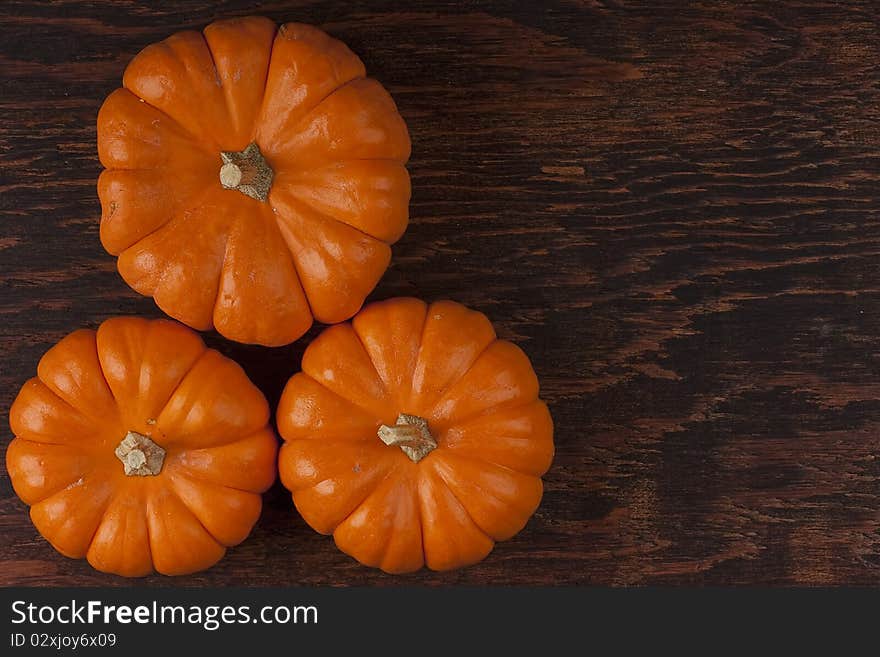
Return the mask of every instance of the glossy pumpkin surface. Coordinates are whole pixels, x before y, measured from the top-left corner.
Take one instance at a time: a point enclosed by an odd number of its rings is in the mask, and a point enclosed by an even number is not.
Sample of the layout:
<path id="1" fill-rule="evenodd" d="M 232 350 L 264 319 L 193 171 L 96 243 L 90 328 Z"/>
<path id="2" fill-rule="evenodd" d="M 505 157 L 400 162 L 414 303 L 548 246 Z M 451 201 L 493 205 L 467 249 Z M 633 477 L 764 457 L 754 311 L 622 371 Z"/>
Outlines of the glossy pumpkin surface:
<path id="1" fill-rule="evenodd" d="M 411 150 L 407 129 L 386 89 L 366 75 L 363 63 L 344 44 L 312 26 L 292 23 L 278 27 L 267 18 L 251 17 L 214 22 L 202 32 L 184 31 L 143 49 L 125 69 L 122 87 L 108 96 L 98 115 L 98 151 L 104 170 L 97 185 L 102 208 L 100 236 L 106 250 L 118 257 L 117 268 L 130 287 L 152 298 L 169 315 L 201 331 L 213 327 L 230 340 L 274 346 L 290 343 L 307 331 L 314 318 L 327 324 L 344 320 L 356 313 L 389 264 L 391 246 L 407 228 L 410 181 L 405 165 Z"/>
<path id="2" fill-rule="evenodd" d="M 424 565 L 437 570 L 455 569 L 484 559 L 496 542 L 509 539 L 522 529 L 539 504 L 543 490 L 541 478 L 550 465 L 554 453 L 551 416 L 539 396 L 538 381 L 526 355 L 512 343 L 498 339 L 486 316 L 447 300 L 429 305 L 416 299 L 400 298 L 368 305 L 351 322 L 327 328 L 305 351 L 301 371 L 289 379 L 277 411 L 278 429 L 285 441 L 279 456 L 280 476 L 305 520 L 320 533 L 332 534 L 338 547 L 365 564 L 395 573 L 417 570 Z"/>
<path id="3" fill-rule="evenodd" d="M 227 548 L 245 540 L 261 512 L 261 493 L 274 482 L 277 441 L 268 426 L 268 403 L 237 364 L 205 346 L 196 333 L 173 321 L 126 318 L 107 319 L 97 331 L 81 329 L 62 339 L 40 359 L 36 377 L 25 383 L 10 410 L 10 425 L 16 437 L 7 448 L 6 463 L 15 492 L 29 507 L 35 528 L 61 553 L 72 558 L 85 558 L 98 570 L 128 576 L 143 576 L 155 570 L 172 576 L 205 569 L 221 559 Z"/>

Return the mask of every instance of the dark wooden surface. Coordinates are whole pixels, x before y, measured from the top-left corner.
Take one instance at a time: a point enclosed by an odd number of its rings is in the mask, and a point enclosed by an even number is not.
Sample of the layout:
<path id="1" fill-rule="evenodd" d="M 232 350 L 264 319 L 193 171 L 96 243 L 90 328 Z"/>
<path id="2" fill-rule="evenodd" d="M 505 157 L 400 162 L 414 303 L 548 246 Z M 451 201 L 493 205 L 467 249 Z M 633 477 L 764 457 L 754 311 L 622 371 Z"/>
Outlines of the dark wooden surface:
<path id="1" fill-rule="evenodd" d="M 160 315 L 153 302 L 128 290 L 99 244 L 95 116 L 104 96 L 119 84 L 124 65 L 141 47 L 183 28 L 199 28 L 216 18 L 253 13 L 317 24 L 349 44 L 392 93 L 412 132 L 412 225 L 394 250 L 394 263 L 371 298 L 406 295 L 457 300 L 488 313 L 502 336 L 516 341 L 531 356 L 556 422 L 557 459 L 547 476 L 545 500 L 527 528 L 476 566 L 453 573 L 392 577 L 360 566 L 302 523 L 280 485 L 267 492 L 263 516 L 250 538 L 210 571 L 178 579 L 152 577 L 142 581 L 158 585 L 433 584 L 880 584 L 880 21 L 877 3 L 810 1 L 724 2 L 561 0 L 549 2 L 173 2 L 13 2 L 0 5 L 0 398 L 3 446 L 11 439 L 5 411 L 49 345 L 76 328 L 119 314 Z M 0 477 L 0 584 L 130 584 L 58 555 L 34 531 L 4 472 Z M 292 346 L 273 350 L 232 344 L 210 334 L 206 341 L 241 363 L 274 404 L 315 330 Z"/>

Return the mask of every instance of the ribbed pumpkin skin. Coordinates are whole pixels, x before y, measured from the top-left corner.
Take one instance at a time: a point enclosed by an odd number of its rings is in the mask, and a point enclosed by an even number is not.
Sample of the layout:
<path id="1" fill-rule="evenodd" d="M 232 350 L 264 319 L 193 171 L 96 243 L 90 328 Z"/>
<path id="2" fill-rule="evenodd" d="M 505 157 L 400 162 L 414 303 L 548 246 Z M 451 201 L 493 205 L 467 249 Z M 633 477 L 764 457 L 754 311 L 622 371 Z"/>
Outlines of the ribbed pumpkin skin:
<path id="1" fill-rule="evenodd" d="M 304 334 L 314 320 L 335 323 L 354 316 L 389 264 L 392 245 L 407 226 L 410 182 L 405 165 L 411 152 L 408 131 L 390 96 L 377 81 L 367 78 L 362 62 L 345 45 L 312 26 L 296 24 L 277 25 L 265 18 L 253 17 L 215 22 L 200 32 L 181 32 L 144 49 L 127 65 L 122 87 L 109 95 L 98 114 L 98 153 L 104 169 L 97 186 L 102 208 L 100 237 L 106 250 L 117 257 L 118 272 L 133 289 L 152 298 L 164 312 L 195 329 L 215 330 L 234 341 L 272 346 L 287 344 Z M 240 152 L 254 142 L 275 174 L 265 202 L 220 184 L 221 153 Z"/>
<path id="2" fill-rule="evenodd" d="M 24 384 L 10 410 L 10 424 L 15 437 L 7 449 L 6 464 L 15 492 L 28 505 L 34 526 L 60 553 L 72 558 L 85 558 L 98 570 L 133 577 L 157 571 L 171 576 L 207 569 L 223 556 L 227 548 L 245 540 L 261 512 L 261 495 L 275 480 L 277 441 L 268 425 L 268 403 L 236 363 L 205 347 L 198 335 L 176 322 L 125 317 L 106 320 L 97 331 L 81 329 L 62 339 L 41 358 L 36 376 Z M 145 435 L 167 452 L 160 473 L 154 476 L 127 476 L 115 450 L 128 431 Z"/>
<path id="3" fill-rule="evenodd" d="M 287 383 L 277 410 L 278 430 L 285 441 L 279 455 L 280 476 L 304 519 L 318 532 L 332 534 L 339 548 L 363 563 L 393 573 L 411 572 L 425 565 L 438 571 L 458 568 L 484 559 L 497 541 L 509 539 L 522 529 L 541 501 L 543 476 L 553 458 L 552 420 L 545 404 L 538 397 L 538 381 L 526 355 L 512 343 L 498 339 L 486 316 L 447 300 L 429 305 L 416 299 L 400 298 L 368 305 L 349 323 L 329 327 L 305 350 L 301 371 Z M 416 464 L 397 446 L 386 445 L 376 436 L 380 425 L 393 425 L 401 412 L 425 418 L 438 446 Z"/>

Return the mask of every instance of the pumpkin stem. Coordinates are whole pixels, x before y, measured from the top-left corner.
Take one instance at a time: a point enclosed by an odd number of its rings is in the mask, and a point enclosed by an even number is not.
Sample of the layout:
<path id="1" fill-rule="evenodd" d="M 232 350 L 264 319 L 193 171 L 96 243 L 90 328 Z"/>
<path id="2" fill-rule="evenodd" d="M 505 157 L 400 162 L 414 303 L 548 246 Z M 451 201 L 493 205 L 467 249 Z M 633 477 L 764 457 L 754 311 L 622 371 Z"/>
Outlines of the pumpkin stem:
<path id="1" fill-rule="evenodd" d="M 377 435 L 386 445 L 398 447 L 416 464 L 437 447 L 437 443 L 429 430 L 427 421 L 422 417 L 401 413 L 397 419 L 395 426 L 381 425 L 378 430 Z"/>
<path id="2" fill-rule="evenodd" d="M 126 476 L 149 476 L 158 475 L 162 468 L 166 454 L 165 450 L 154 442 L 147 436 L 130 430 L 116 448 L 115 454 L 123 464 Z"/>
<path id="3" fill-rule="evenodd" d="M 269 191 L 274 177 L 274 173 L 262 154 L 256 143 L 252 142 L 243 151 L 235 152 L 220 152 L 222 163 L 219 174 L 221 185 L 226 189 L 233 189 L 262 202 L 267 202 Z"/>

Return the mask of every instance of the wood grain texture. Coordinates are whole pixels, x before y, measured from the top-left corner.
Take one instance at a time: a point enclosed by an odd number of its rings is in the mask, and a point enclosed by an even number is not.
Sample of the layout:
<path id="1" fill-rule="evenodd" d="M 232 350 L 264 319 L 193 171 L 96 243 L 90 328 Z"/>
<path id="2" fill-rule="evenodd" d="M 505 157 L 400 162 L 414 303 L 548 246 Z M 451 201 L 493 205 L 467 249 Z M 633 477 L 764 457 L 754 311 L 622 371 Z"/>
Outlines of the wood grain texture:
<path id="1" fill-rule="evenodd" d="M 125 63 L 144 46 L 176 31 L 230 16 L 259 12 L 276 20 L 313 22 L 348 43 L 393 95 L 412 133 L 412 225 L 394 249 L 394 262 L 371 299 L 413 294 L 429 300 L 452 298 L 489 314 L 501 336 L 519 344 L 531 356 L 556 423 L 557 458 L 547 476 L 544 502 L 525 530 L 478 565 L 461 571 L 392 577 L 360 566 L 303 523 L 279 485 L 265 495 L 265 511 L 252 536 L 213 569 L 190 577 L 142 579 L 149 585 L 564 584 L 880 584 L 880 86 L 880 15 L 875 2 L 557 0 L 545 2 L 206 2 L 92 2 L 9 1 L 0 6 L 0 396 L 3 445 L 11 439 L 5 411 L 45 350 L 68 332 L 118 314 L 161 315 L 152 302 L 128 290 L 99 244 L 95 115 L 105 95 L 118 85 Z M 0 585 L 130 585 L 59 555 L 34 531 L 4 472 L 0 479 Z M 274 405 L 316 330 L 281 350 L 242 346 L 208 334 L 207 343 L 240 362 Z"/>

